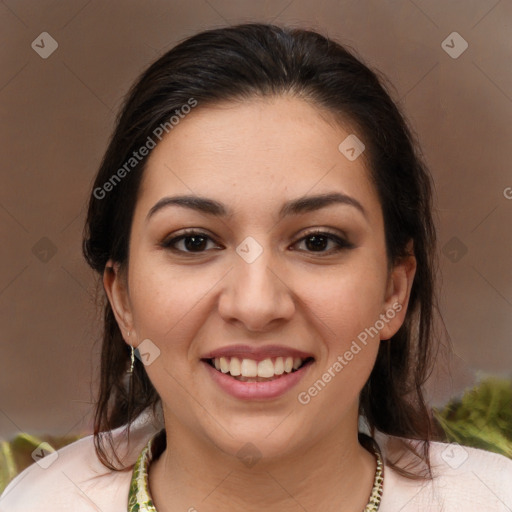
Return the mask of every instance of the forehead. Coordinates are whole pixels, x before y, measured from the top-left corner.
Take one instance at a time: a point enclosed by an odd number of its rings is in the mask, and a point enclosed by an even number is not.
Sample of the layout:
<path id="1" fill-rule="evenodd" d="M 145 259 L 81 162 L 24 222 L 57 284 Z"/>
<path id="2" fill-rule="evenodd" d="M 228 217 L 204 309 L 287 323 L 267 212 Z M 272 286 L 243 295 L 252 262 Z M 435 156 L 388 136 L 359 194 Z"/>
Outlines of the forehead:
<path id="1" fill-rule="evenodd" d="M 355 197 L 369 209 L 380 209 L 377 196 L 369 178 L 364 153 L 351 162 L 339 149 L 340 144 L 353 133 L 348 124 L 341 125 L 329 114 L 301 99 L 289 97 L 269 98 L 256 98 L 248 101 L 223 103 L 205 107 L 198 106 L 176 124 L 151 153 L 147 163 L 139 197 L 139 207 L 147 211 L 163 196 L 178 193 L 212 197 L 229 204 L 251 203 L 276 208 L 287 199 L 312 194 L 336 191 Z"/>

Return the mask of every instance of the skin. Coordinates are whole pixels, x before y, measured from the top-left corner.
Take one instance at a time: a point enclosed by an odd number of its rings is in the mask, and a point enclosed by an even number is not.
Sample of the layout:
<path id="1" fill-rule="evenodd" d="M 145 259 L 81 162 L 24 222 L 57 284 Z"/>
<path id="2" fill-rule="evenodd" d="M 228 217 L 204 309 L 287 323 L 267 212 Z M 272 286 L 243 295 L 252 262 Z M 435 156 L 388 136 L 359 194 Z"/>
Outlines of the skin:
<path id="1" fill-rule="evenodd" d="M 195 509 L 202 511 L 230 510 L 308 510 L 345 511 L 362 510 L 369 499 L 375 471 L 375 458 L 357 442 L 358 396 L 374 365 L 380 339 L 389 339 L 403 323 L 416 266 L 413 256 L 388 270 L 381 206 L 365 166 L 364 155 L 350 162 L 337 148 L 352 131 L 301 98 L 279 97 L 196 108 L 156 146 L 149 158 L 133 219 L 127 269 L 113 264 L 115 272 L 104 272 L 104 285 L 126 342 L 136 346 L 148 337 L 162 352 L 145 370 L 162 399 L 168 447 L 150 469 L 150 487 L 158 512 Z M 199 357 L 214 349 L 239 343 L 260 346 L 277 343 L 314 354 L 315 361 L 306 378 L 279 399 L 246 402 L 229 396 L 214 384 Z M 404 306 L 306 406 L 297 401 L 298 392 L 305 391 L 327 371 L 364 329 L 371 326 L 397 303 Z M 367 215 L 347 204 L 338 204 L 278 220 L 277 214 L 285 200 L 335 191 L 351 196 L 361 203 Z M 147 213 L 162 197 L 191 193 L 223 202 L 233 213 L 223 219 L 177 206 L 163 208 L 146 221 Z M 183 233 L 183 228 L 195 228 L 210 237 L 198 253 L 175 252 L 161 247 L 162 242 Z M 334 252 L 337 244 L 321 238 L 319 250 L 304 238 L 313 227 L 346 237 L 353 247 Z M 247 236 L 254 238 L 264 251 L 254 262 L 248 263 L 234 251 Z M 262 457 L 253 467 L 246 467 L 235 454 L 248 442 L 254 444 Z M 174 245 L 183 251 L 194 249 L 182 241 Z"/>

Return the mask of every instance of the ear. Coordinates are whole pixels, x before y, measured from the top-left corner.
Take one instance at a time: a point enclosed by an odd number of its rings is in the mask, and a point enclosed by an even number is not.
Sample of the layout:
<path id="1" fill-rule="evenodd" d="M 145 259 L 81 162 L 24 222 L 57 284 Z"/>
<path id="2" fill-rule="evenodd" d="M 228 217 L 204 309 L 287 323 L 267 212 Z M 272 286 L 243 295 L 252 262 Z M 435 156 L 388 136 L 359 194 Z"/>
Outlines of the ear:
<path id="1" fill-rule="evenodd" d="M 399 330 L 405 319 L 411 290 L 417 266 L 413 248 L 413 242 L 411 239 L 407 246 L 407 255 L 404 257 L 394 266 L 389 275 L 381 319 L 383 314 L 386 319 L 384 328 L 380 330 L 380 340 L 388 340 Z"/>
<path id="2" fill-rule="evenodd" d="M 136 338 L 136 333 L 134 332 L 133 319 L 129 297 L 126 275 L 119 263 L 115 263 L 110 259 L 105 266 L 103 277 L 103 284 L 112 309 L 121 332 L 126 342 L 131 345 Z"/>

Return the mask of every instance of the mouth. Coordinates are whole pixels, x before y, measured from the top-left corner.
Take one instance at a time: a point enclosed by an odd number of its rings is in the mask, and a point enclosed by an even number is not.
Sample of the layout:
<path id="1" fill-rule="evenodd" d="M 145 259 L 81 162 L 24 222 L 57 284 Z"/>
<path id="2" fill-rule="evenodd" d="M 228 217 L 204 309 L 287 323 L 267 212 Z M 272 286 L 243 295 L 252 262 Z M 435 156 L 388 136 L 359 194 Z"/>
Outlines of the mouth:
<path id="1" fill-rule="evenodd" d="M 296 357 L 280 357 L 271 357 L 258 361 L 253 359 L 234 357 L 225 357 L 205 358 L 201 360 L 219 372 L 240 382 L 268 382 L 276 380 L 298 371 L 314 362 L 314 357 L 308 357 L 304 358 Z"/>

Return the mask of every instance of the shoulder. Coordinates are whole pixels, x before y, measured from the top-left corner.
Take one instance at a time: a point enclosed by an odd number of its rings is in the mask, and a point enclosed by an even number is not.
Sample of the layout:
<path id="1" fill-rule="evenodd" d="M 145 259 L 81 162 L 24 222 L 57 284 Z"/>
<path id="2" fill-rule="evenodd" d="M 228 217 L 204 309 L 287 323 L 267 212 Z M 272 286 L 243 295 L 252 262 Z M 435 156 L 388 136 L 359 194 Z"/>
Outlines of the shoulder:
<path id="1" fill-rule="evenodd" d="M 430 459 L 434 478 L 430 480 L 412 480 L 402 476 L 388 466 L 385 467 L 383 504 L 382 512 L 401 510 L 401 512 L 431 510 L 433 509 L 446 512 L 458 512 L 462 510 L 469 512 L 485 510 L 489 512 L 498 512 L 512 510 L 512 460 L 504 456 L 483 450 L 454 443 L 430 442 Z M 399 463 L 400 467 L 405 467 L 413 459 L 405 455 L 403 463 Z M 413 446 L 420 447 L 420 442 L 412 441 Z M 385 457 L 390 454 L 383 450 Z"/>
<path id="2" fill-rule="evenodd" d="M 30 510 L 32 512 L 62 512 L 66 511 L 81 512 L 102 510 L 102 512 L 117 512 L 126 507 L 132 468 L 139 454 L 149 439 L 159 428 L 147 414 L 138 418 L 132 425 L 128 441 L 126 427 L 121 427 L 112 431 L 113 444 L 126 469 L 119 471 L 110 470 L 103 465 L 96 455 L 93 436 L 89 435 L 60 449 L 28 467 L 10 482 L 0 497 L 0 512 L 18 512 Z"/>
<path id="3" fill-rule="evenodd" d="M 512 509 L 512 460 L 502 455 L 476 448 L 464 446 L 454 443 L 445 443 L 433 442 L 431 446 L 431 462 L 436 476 L 439 481 L 439 493 L 446 496 L 446 501 L 454 507 L 463 503 L 468 503 L 468 510 L 476 510 L 499 511 Z"/>

